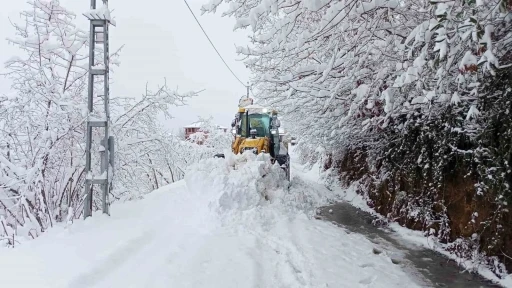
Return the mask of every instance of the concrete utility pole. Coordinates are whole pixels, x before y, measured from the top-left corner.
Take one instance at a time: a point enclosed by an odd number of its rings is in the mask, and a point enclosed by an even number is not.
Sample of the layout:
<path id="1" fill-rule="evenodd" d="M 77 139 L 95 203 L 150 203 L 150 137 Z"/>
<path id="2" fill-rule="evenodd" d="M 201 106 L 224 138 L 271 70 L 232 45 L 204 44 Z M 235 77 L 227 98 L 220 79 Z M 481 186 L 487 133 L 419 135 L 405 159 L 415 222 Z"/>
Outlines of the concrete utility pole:
<path id="1" fill-rule="evenodd" d="M 96 184 L 100 185 L 102 190 L 102 212 L 109 215 L 108 197 L 109 191 L 109 187 L 112 177 L 109 167 L 114 167 L 113 158 L 114 154 L 113 137 L 109 135 L 109 124 L 110 120 L 109 107 L 109 26 L 111 23 L 110 13 L 108 9 L 108 0 L 103 0 L 103 7 L 97 9 L 96 4 L 96 0 L 91 0 L 91 10 L 83 14 L 90 20 L 89 64 L 88 91 L 88 108 L 86 142 L 86 171 L 84 213 L 84 219 L 92 215 L 93 199 L 93 185 Z M 93 128 L 103 128 L 104 134 L 100 142 L 100 149 L 99 149 L 101 160 L 100 175 L 94 175 L 94 171 L 91 168 L 91 151 L 93 140 Z M 104 102 L 104 114 L 93 115 L 93 110 L 94 84 L 95 76 L 103 76 L 103 91 L 96 94 L 97 97 L 103 98 Z M 96 44 L 100 45 L 103 44 L 103 60 L 99 63 L 95 63 L 95 48 Z"/>

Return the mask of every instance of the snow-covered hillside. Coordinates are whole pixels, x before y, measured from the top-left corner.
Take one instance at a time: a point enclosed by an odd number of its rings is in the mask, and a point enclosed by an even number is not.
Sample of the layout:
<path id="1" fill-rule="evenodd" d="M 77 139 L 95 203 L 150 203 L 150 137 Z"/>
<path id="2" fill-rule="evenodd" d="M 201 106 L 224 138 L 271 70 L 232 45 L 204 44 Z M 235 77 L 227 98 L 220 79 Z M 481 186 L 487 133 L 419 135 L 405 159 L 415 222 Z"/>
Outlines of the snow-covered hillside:
<path id="1" fill-rule="evenodd" d="M 4 287 L 205 287 L 420 287 L 420 283 L 406 274 L 385 255 L 372 253 L 372 243 L 361 235 L 350 234 L 332 224 L 316 220 L 311 216 L 315 206 L 329 195 L 318 196 L 306 176 L 295 169 L 293 183 L 288 191 L 281 168 L 271 166 L 267 159 L 248 154 L 241 156 L 230 155 L 227 159 L 207 159 L 191 167 L 183 180 L 155 191 L 141 200 L 113 204 L 110 217 L 98 214 L 84 221 L 79 219 L 71 226 L 54 228 L 36 239 L 13 249 L 0 249 L 0 278 Z M 265 201 L 263 195 L 267 195 L 270 201 Z"/>

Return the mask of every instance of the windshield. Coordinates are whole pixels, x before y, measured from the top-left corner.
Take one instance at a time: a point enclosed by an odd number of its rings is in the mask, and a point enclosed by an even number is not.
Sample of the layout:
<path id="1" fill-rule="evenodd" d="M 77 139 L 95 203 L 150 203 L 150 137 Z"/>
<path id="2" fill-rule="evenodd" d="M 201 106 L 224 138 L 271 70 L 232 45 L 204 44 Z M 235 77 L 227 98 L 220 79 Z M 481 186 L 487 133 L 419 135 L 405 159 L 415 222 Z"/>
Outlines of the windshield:
<path id="1" fill-rule="evenodd" d="M 248 114 L 250 129 L 255 129 L 257 132 L 256 136 L 261 137 L 270 136 L 269 125 L 270 127 L 270 119 L 269 115 L 265 114 L 250 114 L 249 116 Z M 246 137 L 251 136 L 246 134 L 246 119 L 247 118 L 243 117 L 241 122 L 242 134 L 240 134 L 244 137 Z"/>

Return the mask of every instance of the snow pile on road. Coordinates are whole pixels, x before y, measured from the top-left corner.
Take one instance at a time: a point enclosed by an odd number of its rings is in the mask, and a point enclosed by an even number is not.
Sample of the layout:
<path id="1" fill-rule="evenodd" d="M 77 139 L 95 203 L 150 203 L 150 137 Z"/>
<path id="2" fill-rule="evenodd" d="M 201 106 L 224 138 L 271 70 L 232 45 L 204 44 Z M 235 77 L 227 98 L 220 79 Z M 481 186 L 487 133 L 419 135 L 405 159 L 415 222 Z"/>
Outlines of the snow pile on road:
<path id="1" fill-rule="evenodd" d="M 288 185 L 284 172 L 276 162 L 273 166 L 268 155 L 261 154 L 256 155 L 249 151 L 241 155 L 236 155 L 229 151 L 225 151 L 225 155 L 226 159 L 219 158 L 205 159 L 187 169 L 185 180 L 190 192 L 198 195 L 210 197 L 210 207 L 220 213 L 225 213 L 237 210 L 247 210 L 263 204 L 266 199 L 272 200 L 283 194 L 284 187 Z"/>
<path id="2" fill-rule="evenodd" d="M 339 191 L 327 191 L 322 184 L 313 182 L 314 175 L 305 174 L 294 178 L 292 183 L 288 182 L 284 170 L 276 163 L 272 165 L 268 155 L 261 154 L 256 155 L 249 151 L 241 155 L 236 155 L 229 151 L 225 151 L 225 159 L 219 158 L 205 159 L 190 167 L 186 172 L 185 181 L 190 192 L 208 198 L 210 208 L 220 214 L 227 214 L 240 213 L 247 210 L 259 210 L 264 209 L 283 210 L 289 213 L 303 213 L 312 218 L 317 207 L 327 204 L 335 198 L 340 198 Z M 295 169 L 298 169 L 297 165 L 291 169 Z"/>

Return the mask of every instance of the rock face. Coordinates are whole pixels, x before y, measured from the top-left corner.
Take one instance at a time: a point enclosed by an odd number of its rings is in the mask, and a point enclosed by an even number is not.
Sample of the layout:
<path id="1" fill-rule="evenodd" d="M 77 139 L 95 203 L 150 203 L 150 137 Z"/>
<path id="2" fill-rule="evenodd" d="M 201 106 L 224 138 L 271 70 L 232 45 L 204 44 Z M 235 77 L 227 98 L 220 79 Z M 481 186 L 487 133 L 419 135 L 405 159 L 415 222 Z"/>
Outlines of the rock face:
<path id="1" fill-rule="evenodd" d="M 442 243 L 448 243 L 446 249 L 460 257 L 474 260 L 473 251 L 477 250 L 488 256 L 485 261 L 497 275 L 504 273 L 503 264 L 510 273 L 512 269 L 512 260 L 504 255 L 512 255 L 512 215 L 506 208 L 496 202 L 499 193 L 488 188 L 485 193 L 477 193 L 475 188 L 477 181 L 473 178 L 467 176 L 467 169 L 463 166 L 450 170 L 444 170 L 442 181 L 438 182 L 432 180 L 427 169 L 418 168 L 411 171 L 387 171 L 386 177 L 382 177 L 382 167 L 374 167 L 370 169 L 364 151 L 349 151 L 336 160 L 330 159 L 325 163 L 324 169 L 335 168 L 341 181 L 346 187 L 358 180 L 358 193 L 364 196 L 369 206 L 382 215 L 399 223 L 403 226 L 437 236 Z M 499 260 L 503 265 L 495 265 Z"/>

